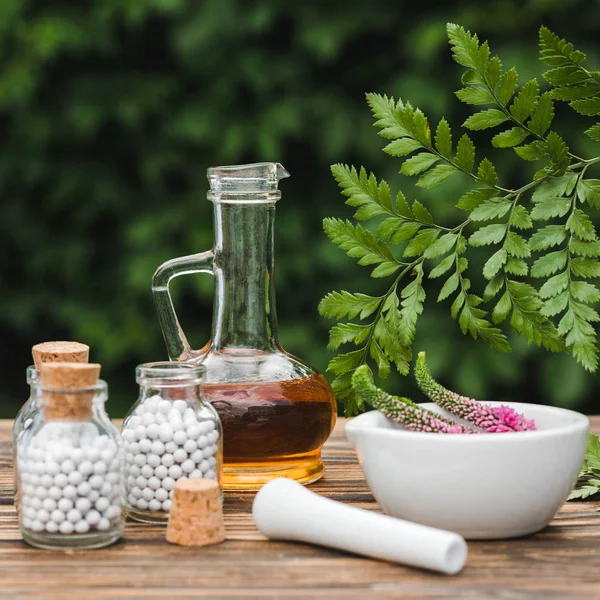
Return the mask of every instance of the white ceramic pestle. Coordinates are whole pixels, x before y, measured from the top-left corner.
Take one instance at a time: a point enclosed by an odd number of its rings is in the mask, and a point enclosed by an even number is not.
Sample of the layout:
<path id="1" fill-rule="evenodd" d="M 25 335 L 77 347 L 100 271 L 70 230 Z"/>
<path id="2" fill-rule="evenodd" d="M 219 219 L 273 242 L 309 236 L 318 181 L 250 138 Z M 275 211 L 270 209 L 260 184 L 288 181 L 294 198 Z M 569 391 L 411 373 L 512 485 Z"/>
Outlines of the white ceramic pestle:
<path id="1" fill-rule="evenodd" d="M 402 520 L 370 511 L 349 506 L 321 496 L 309 491 L 297 482 L 286 478 L 277 478 L 264 485 L 256 495 L 253 505 L 253 515 L 257 526 L 264 535 L 273 539 L 301 541 L 364 555 L 374 558 L 442 572 L 448 574 L 456 574 L 464 567 L 467 555 L 466 541 L 458 534 Z"/>

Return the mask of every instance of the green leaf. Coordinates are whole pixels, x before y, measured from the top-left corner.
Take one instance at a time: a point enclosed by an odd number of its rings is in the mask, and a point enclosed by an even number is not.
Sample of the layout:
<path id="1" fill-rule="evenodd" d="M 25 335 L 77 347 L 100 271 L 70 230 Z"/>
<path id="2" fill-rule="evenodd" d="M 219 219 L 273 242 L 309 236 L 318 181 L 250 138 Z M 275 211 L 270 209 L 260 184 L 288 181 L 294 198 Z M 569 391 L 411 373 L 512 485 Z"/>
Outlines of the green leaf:
<path id="1" fill-rule="evenodd" d="M 507 260 L 507 253 L 505 249 L 500 249 L 489 258 L 485 265 L 483 270 L 483 274 L 486 279 L 491 279 L 495 277 L 498 273 Z"/>
<path id="2" fill-rule="evenodd" d="M 544 182 L 537 186 L 532 196 L 532 199 L 535 203 L 548 198 L 559 197 L 565 195 L 569 195 L 573 190 L 577 182 L 578 175 L 574 173 L 567 173 L 559 177 L 547 177 Z"/>
<path id="3" fill-rule="evenodd" d="M 570 285 L 570 293 L 575 299 L 589 304 L 599 302 L 600 300 L 600 291 L 592 284 L 582 281 L 572 281 Z"/>
<path id="4" fill-rule="evenodd" d="M 557 315 L 563 312 L 566 308 L 568 304 L 569 300 L 569 294 L 567 290 L 550 299 L 545 302 L 544 306 L 541 311 L 544 316 L 548 317 L 552 317 Z"/>
<path id="5" fill-rule="evenodd" d="M 581 64 L 585 58 L 584 53 L 574 49 L 572 44 L 560 38 L 546 27 L 542 26 L 539 31 L 541 60 L 551 66 L 569 64 Z"/>
<path id="6" fill-rule="evenodd" d="M 513 257 L 508 257 L 504 270 L 508 273 L 517 276 L 527 276 L 529 271 L 528 266 L 526 262 L 520 259 Z"/>
<path id="7" fill-rule="evenodd" d="M 521 158 L 525 160 L 531 161 L 538 160 L 542 158 L 546 155 L 547 151 L 546 143 L 539 141 L 534 141 L 534 142 L 514 148 L 515 153 Z"/>
<path id="8" fill-rule="evenodd" d="M 453 175 L 457 172 L 454 167 L 447 165 L 438 165 L 420 177 L 416 184 L 418 186 L 427 189 L 434 187 L 442 183 L 449 177 Z"/>
<path id="9" fill-rule="evenodd" d="M 327 347 L 330 350 L 337 350 L 340 345 L 351 342 L 358 346 L 367 339 L 370 329 L 370 325 L 364 325 L 353 323 L 342 323 L 332 327 L 329 333 L 329 343 Z"/>
<path id="10" fill-rule="evenodd" d="M 433 154 L 425 152 L 426 153 L 420 153 L 406 160 L 402 165 L 400 172 L 405 175 L 412 176 L 423 172 L 430 168 L 432 165 L 439 161 L 439 157 Z"/>
<path id="11" fill-rule="evenodd" d="M 555 217 L 563 217 L 571 208 L 572 202 L 570 198 L 564 197 L 550 197 L 536 203 L 531 212 L 531 218 L 534 220 L 546 220 Z"/>
<path id="12" fill-rule="evenodd" d="M 518 76 L 517 71 L 513 68 L 512 68 L 503 74 L 500 80 L 497 93 L 498 99 L 503 106 L 506 106 L 511 99 L 518 85 Z"/>
<path id="13" fill-rule="evenodd" d="M 549 128 L 554 118 L 554 109 L 552 100 L 549 93 L 543 93 L 540 97 L 529 121 L 529 127 L 536 135 L 543 136 Z"/>
<path id="14" fill-rule="evenodd" d="M 437 239 L 440 234 L 440 230 L 427 228 L 421 231 L 413 237 L 405 249 L 403 255 L 405 257 L 412 257 L 422 255 L 425 250 Z"/>
<path id="15" fill-rule="evenodd" d="M 383 352 L 375 339 L 373 339 L 369 346 L 369 353 L 371 357 L 375 362 L 377 366 L 379 376 L 384 379 L 389 375 L 390 371 L 390 363 L 388 358 Z"/>
<path id="16" fill-rule="evenodd" d="M 518 234 L 512 231 L 509 231 L 504 242 L 504 248 L 509 255 L 519 258 L 528 258 L 531 254 L 530 250 L 524 238 Z"/>
<path id="17" fill-rule="evenodd" d="M 340 375 L 359 366 L 362 361 L 364 354 L 364 350 L 360 349 L 347 353 L 338 355 L 331 360 L 326 371 Z"/>
<path id="18" fill-rule="evenodd" d="M 471 130 L 482 130 L 497 126 L 507 121 L 510 118 L 504 113 L 497 109 L 488 109 L 468 117 L 463 124 L 463 126 Z"/>
<path id="19" fill-rule="evenodd" d="M 524 123 L 527 118 L 533 113 L 537 103 L 539 95 L 539 85 L 536 79 L 533 79 L 525 84 L 515 98 L 510 108 L 510 112 L 520 123 Z"/>
<path id="20" fill-rule="evenodd" d="M 421 227 L 421 224 L 416 222 L 405 222 L 392 234 L 391 239 L 392 242 L 398 244 L 411 238 L 418 232 Z"/>
<path id="21" fill-rule="evenodd" d="M 568 65 L 555 68 L 545 72 L 543 76 L 552 86 L 563 86 L 582 83 L 588 80 L 589 76 L 584 72 L 575 66 Z"/>
<path id="22" fill-rule="evenodd" d="M 447 254 L 455 245 L 459 235 L 452 233 L 448 233 L 440 237 L 425 250 L 423 254 L 424 258 L 436 258 Z"/>
<path id="23" fill-rule="evenodd" d="M 569 282 L 569 275 L 568 270 L 547 280 L 539 290 L 540 297 L 546 299 L 554 296 L 567 289 Z"/>
<path id="24" fill-rule="evenodd" d="M 600 241 L 588 242 L 584 242 L 574 237 L 572 237 L 569 243 L 569 250 L 574 254 L 579 256 L 588 257 L 600 257 Z"/>
<path id="25" fill-rule="evenodd" d="M 509 220 L 509 225 L 517 229 L 523 230 L 527 230 L 533 228 L 533 224 L 529 214 L 523 206 L 516 204 Z"/>
<path id="26" fill-rule="evenodd" d="M 383 151 L 392 156 L 399 157 L 405 156 L 423 147 L 421 143 L 411 138 L 405 137 L 406 138 L 395 139 L 384 147 Z"/>
<path id="27" fill-rule="evenodd" d="M 382 240 L 390 237 L 402 224 L 407 222 L 403 218 L 399 217 L 390 217 L 382 221 L 379 226 L 376 233 L 376 239 Z"/>
<path id="28" fill-rule="evenodd" d="M 492 146 L 499 148 L 504 148 L 513 147 L 519 145 L 528 137 L 529 133 L 521 128 L 515 127 L 496 135 L 492 139 Z"/>
<path id="29" fill-rule="evenodd" d="M 478 86 L 468 86 L 455 92 L 456 96 L 463 102 L 473 105 L 495 104 L 495 100 L 490 91 L 486 88 Z"/>
<path id="30" fill-rule="evenodd" d="M 456 272 L 447 279 L 442 288 L 438 296 L 437 302 L 445 300 L 447 298 L 458 289 L 459 281 L 459 276 Z"/>
<path id="31" fill-rule="evenodd" d="M 441 155 L 449 159 L 451 158 L 452 150 L 452 137 L 450 128 L 447 122 L 443 117 L 438 124 L 436 131 L 435 140 L 436 148 Z"/>
<path id="32" fill-rule="evenodd" d="M 414 215 L 416 219 L 422 223 L 429 224 L 433 224 L 433 217 L 424 205 L 417 201 L 414 201 L 412 209 Z"/>
<path id="33" fill-rule="evenodd" d="M 567 233 L 563 225 L 548 225 L 534 233 L 529 240 L 529 246 L 532 251 L 542 251 L 561 244 L 567 238 Z"/>
<path id="34" fill-rule="evenodd" d="M 452 268 L 455 262 L 455 257 L 453 253 L 443 259 L 440 263 L 433 268 L 429 274 L 430 279 L 438 278 Z"/>
<path id="35" fill-rule="evenodd" d="M 574 275 L 585 278 L 595 278 L 600 276 L 600 263 L 596 260 L 588 258 L 578 258 L 571 259 L 571 270 Z"/>
<path id="36" fill-rule="evenodd" d="M 484 291 L 483 297 L 486 302 L 490 300 L 495 297 L 498 293 L 504 286 L 504 276 L 501 274 L 499 274 L 490 281 L 487 285 Z"/>
<path id="37" fill-rule="evenodd" d="M 593 97 L 591 98 L 581 99 L 570 102 L 570 106 L 577 112 L 585 116 L 594 116 L 600 114 L 600 97 Z"/>
<path id="38" fill-rule="evenodd" d="M 546 277 L 564 269 L 567 262 L 568 252 L 565 250 L 558 251 L 549 253 L 537 259 L 532 266 L 531 271 L 531 276 L 537 278 Z"/>
<path id="39" fill-rule="evenodd" d="M 470 211 L 477 207 L 484 201 L 494 196 L 497 192 L 493 189 L 483 187 L 485 188 L 477 188 L 466 193 L 458 200 L 456 207 L 462 210 Z"/>
<path id="40" fill-rule="evenodd" d="M 574 85 L 566 87 L 561 87 L 551 90 L 550 94 L 554 100 L 569 101 L 590 97 L 600 92 L 600 82 L 592 81 L 587 81 L 578 85 Z"/>
<path id="41" fill-rule="evenodd" d="M 398 333 L 400 341 L 403 346 L 410 346 L 416 332 L 416 324 L 418 317 L 423 311 L 423 303 L 425 299 L 425 292 L 422 286 L 423 271 L 421 264 L 415 267 L 416 275 L 411 283 L 410 283 L 402 290 L 401 295 L 402 300 L 401 304 L 400 319 Z"/>
<path id="42" fill-rule="evenodd" d="M 471 33 L 460 26 L 448 22 L 447 27 L 447 31 L 454 59 L 457 63 L 465 67 L 470 68 L 479 73 L 484 73 L 489 59 L 489 49 L 487 43 L 482 44 L 480 48 L 477 35 Z"/>
<path id="43" fill-rule="evenodd" d="M 575 209 L 569 217 L 566 223 L 566 229 L 582 241 L 595 241 L 597 238 L 595 229 L 588 215 L 579 209 Z"/>
<path id="44" fill-rule="evenodd" d="M 481 246 L 500 243 L 504 238 L 507 228 L 507 224 L 492 224 L 481 228 L 471 235 L 469 239 L 469 244 L 472 246 Z"/>
<path id="45" fill-rule="evenodd" d="M 380 278 L 389 276 L 396 272 L 400 268 L 400 264 L 394 261 L 386 261 L 375 267 L 370 275 L 374 278 Z"/>
<path id="46" fill-rule="evenodd" d="M 409 137 L 411 133 L 403 123 L 398 120 L 398 114 L 405 108 L 400 101 L 396 104 L 393 98 L 389 98 L 386 96 L 373 93 L 366 94 L 367 101 L 372 111 L 373 115 L 376 119 L 375 126 L 382 130 L 378 134 L 386 139 L 393 139 L 405 137 Z M 411 112 L 409 108 L 407 112 Z"/>
<path id="47" fill-rule="evenodd" d="M 585 134 L 589 136 L 592 139 L 596 141 L 600 142 L 600 122 L 585 131 Z"/>
<path id="48" fill-rule="evenodd" d="M 479 166 L 477 174 L 478 178 L 482 180 L 491 186 L 496 186 L 498 182 L 498 179 L 494 165 L 487 158 L 483 158 Z"/>
<path id="49" fill-rule="evenodd" d="M 477 222 L 490 220 L 502 217 L 503 216 L 508 213 L 512 205 L 512 201 L 505 198 L 494 198 L 485 201 L 472 211 L 470 216 L 471 220 Z"/>
<path id="50" fill-rule="evenodd" d="M 568 155 L 569 149 L 567 145 L 559 135 L 552 131 L 547 136 L 545 147 L 545 151 L 546 153 L 554 164 L 564 164 L 565 170 L 568 165 Z"/>
<path id="51" fill-rule="evenodd" d="M 512 307 L 511 297 L 508 291 L 506 291 L 501 298 L 494 308 L 492 315 L 492 320 L 494 324 L 498 324 L 506 319 Z"/>
<path id="52" fill-rule="evenodd" d="M 318 308 L 320 314 L 327 318 L 334 318 L 338 319 L 346 317 L 353 319 L 358 316 L 361 319 L 365 319 L 376 311 L 379 307 L 382 301 L 382 297 L 374 297 L 359 293 L 354 294 L 344 291 L 340 292 L 332 292 L 326 295 L 321 301 Z"/>
<path id="53" fill-rule="evenodd" d="M 475 148 L 472 142 L 468 136 L 465 133 L 460 139 L 458 143 L 455 159 L 455 163 L 463 170 L 469 174 L 473 170 L 475 158 Z"/>
<path id="54" fill-rule="evenodd" d="M 600 208 L 600 179 L 581 179 L 577 185 L 577 194 L 581 202 L 585 202 L 595 208 Z"/>
<path id="55" fill-rule="evenodd" d="M 600 492 L 600 486 L 590 485 L 584 485 L 579 488 L 572 491 L 569 496 L 567 500 L 583 500 L 588 498 Z"/>

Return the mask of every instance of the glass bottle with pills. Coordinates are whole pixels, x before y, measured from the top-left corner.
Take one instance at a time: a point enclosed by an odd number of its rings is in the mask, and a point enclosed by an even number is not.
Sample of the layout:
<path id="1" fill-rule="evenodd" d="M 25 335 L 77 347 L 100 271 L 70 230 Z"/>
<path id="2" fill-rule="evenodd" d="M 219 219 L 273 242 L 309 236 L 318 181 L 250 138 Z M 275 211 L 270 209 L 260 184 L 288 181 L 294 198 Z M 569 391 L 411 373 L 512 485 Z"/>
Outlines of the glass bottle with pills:
<path id="1" fill-rule="evenodd" d="M 222 428 L 217 412 L 201 395 L 204 367 L 193 363 L 177 362 L 157 362 L 139 365 L 136 370 L 136 380 L 140 387 L 140 395 L 125 419 L 122 431 L 125 453 L 125 491 L 127 512 L 135 520 L 154 523 L 167 522 L 175 484 L 179 480 L 202 478 L 216 480 L 221 486 L 222 444 Z"/>
<path id="2" fill-rule="evenodd" d="M 21 503 L 19 518 L 21 532 L 25 541 L 33 546 L 50 549 L 88 549 L 106 546 L 120 539 L 124 526 L 124 512 L 122 504 L 122 482 L 123 452 L 121 436 L 106 414 L 107 384 L 98 378 L 99 365 L 78 363 L 54 363 L 42 366 L 39 379 L 32 387 L 38 409 L 32 417 L 33 421 L 30 427 L 23 431 L 16 444 L 16 466 L 17 482 Z"/>

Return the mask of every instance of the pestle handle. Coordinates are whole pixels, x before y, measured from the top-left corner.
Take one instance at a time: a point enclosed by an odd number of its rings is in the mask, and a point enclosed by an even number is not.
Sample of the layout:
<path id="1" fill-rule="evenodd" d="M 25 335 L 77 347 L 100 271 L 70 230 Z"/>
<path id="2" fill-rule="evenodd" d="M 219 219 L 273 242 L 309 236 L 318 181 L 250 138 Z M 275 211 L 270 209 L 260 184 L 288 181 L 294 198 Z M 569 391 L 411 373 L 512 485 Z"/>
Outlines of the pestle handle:
<path id="1" fill-rule="evenodd" d="M 273 539 L 300 541 L 334 548 L 379 559 L 442 572 L 448 574 L 456 574 L 464 567 L 467 555 L 466 541 L 458 534 L 410 522 L 351 506 L 317 495 L 291 479 L 279 478 L 269 482 L 257 493 L 253 505 L 253 515 L 258 529 L 266 536 Z"/>

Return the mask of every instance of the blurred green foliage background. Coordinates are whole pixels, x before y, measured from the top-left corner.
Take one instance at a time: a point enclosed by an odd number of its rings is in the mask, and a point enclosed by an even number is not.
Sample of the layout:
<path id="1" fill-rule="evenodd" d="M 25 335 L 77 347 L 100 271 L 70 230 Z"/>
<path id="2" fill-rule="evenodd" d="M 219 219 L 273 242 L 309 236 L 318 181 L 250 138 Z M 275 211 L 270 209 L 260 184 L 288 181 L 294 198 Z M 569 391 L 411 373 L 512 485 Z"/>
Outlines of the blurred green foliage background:
<path id="1" fill-rule="evenodd" d="M 414 188 L 413 181 L 398 174 L 399 162 L 381 152 L 384 141 L 376 135 L 363 93 L 373 90 L 409 100 L 436 120 L 444 114 L 456 128 L 470 111 L 452 95 L 459 86 L 460 69 L 452 60 L 445 39 L 445 22 L 455 21 L 487 38 L 506 66 L 516 65 L 524 82 L 542 71 L 537 56 L 537 30 L 542 23 L 579 45 L 600 69 L 597 43 L 600 2 L 587 0 L 474 0 L 422 2 L 286 0 L 100 0 L 93 2 L 42 0 L 2 0 L 0 7 L 0 113 L 2 137 L 0 160 L 0 318 L 2 374 L 0 416 L 12 417 L 27 395 L 24 379 L 32 344 L 45 340 L 74 339 L 88 343 L 111 388 L 110 414 L 121 417 L 136 397 L 135 364 L 166 358 L 150 292 L 151 273 L 166 259 L 208 249 L 212 241 L 212 206 L 205 198 L 208 166 L 261 161 L 281 161 L 293 177 L 283 182 L 276 227 L 278 311 L 283 346 L 324 371 L 331 354 L 326 349 L 328 325 L 316 313 L 317 302 L 328 290 L 343 289 L 374 294 L 387 283 L 369 280 L 368 272 L 327 241 L 320 227 L 324 216 L 351 216 L 328 171 L 332 162 L 363 164 L 411 198 L 420 198 L 440 220 L 455 223 L 460 218 L 453 206 L 465 183 L 452 181 L 426 194 Z M 552 356 L 516 342 L 512 355 L 501 355 L 461 334 L 446 305 L 436 306 L 434 289 L 429 293 L 415 348 L 427 348 L 434 374 L 461 392 L 483 398 L 546 402 L 599 413 L 597 377 L 585 373 L 569 356 Z M 212 278 L 201 276 L 178 279 L 174 286 L 179 314 L 193 344 L 202 346 L 209 334 L 212 302 Z M 509 151 L 490 151 L 486 135 L 476 139 L 512 186 L 521 185 L 531 171 Z M 569 108 L 559 107 L 557 124 L 573 148 L 589 157 L 595 149 L 580 135 L 586 125 Z M 409 379 L 389 377 L 387 388 L 420 399 Z"/>

